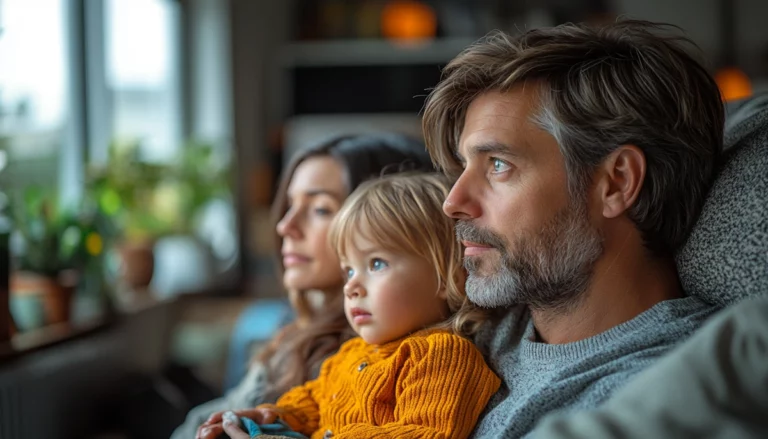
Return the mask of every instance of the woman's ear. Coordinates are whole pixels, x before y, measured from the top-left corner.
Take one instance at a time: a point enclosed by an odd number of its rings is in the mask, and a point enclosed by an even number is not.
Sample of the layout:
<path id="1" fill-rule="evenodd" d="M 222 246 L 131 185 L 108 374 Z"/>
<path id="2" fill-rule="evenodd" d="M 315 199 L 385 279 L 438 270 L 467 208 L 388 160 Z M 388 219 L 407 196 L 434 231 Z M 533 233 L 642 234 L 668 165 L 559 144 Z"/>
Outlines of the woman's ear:
<path id="1" fill-rule="evenodd" d="M 646 171 L 646 160 L 643 151 L 635 145 L 621 145 L 604 160 L 601 166 L 596 185 L 597 197 L 602 207 L 602 215 L 606 218 L 614 218 L 620 216 L 634 204 L 642 188 Z"/>
<path id="2" fill-rule="evenodd" d="M 439 287 L 437 294 L 440 299 L 447 300 L 448 296 L 447 289 L 444 285 Z"/>

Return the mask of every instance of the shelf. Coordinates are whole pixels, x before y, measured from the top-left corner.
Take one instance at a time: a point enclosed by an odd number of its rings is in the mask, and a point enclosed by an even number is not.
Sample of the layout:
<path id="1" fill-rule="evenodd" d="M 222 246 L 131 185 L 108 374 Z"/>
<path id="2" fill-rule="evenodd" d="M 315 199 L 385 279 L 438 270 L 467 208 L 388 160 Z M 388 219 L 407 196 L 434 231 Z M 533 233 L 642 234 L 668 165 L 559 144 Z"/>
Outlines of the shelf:
<path id="1" fill-rule="evenodd" d="M 476 39 L 470 38 L 442 38 L 423 42 L 405 43 L 396 43 L 386 40 L 379 39 L 357 40 L 338 40 L 311 42 L 295 42 L 286 46 L 281 56 L 281 62 L 284 67 L 319 67 L 344 66 L 402 65 L 445 64 Z"/>

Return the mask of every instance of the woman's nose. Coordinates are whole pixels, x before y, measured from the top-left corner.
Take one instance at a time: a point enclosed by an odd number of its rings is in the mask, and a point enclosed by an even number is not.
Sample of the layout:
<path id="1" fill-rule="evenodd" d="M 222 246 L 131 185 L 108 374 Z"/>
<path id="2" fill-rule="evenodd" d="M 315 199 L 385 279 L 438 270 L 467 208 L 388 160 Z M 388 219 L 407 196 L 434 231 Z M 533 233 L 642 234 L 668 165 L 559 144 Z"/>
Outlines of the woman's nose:
<path id="1" fill-rule="evenodd" d="M 301 236 L 301 230 L 299 218 L 299 212 L 293 212 L 289 211 L 285 213 L 285 214 L 277 224 L 276 227 L 276 231 L 279 236 L 285 237 L 289 236 L 293 238 L 297 238 Z"/>

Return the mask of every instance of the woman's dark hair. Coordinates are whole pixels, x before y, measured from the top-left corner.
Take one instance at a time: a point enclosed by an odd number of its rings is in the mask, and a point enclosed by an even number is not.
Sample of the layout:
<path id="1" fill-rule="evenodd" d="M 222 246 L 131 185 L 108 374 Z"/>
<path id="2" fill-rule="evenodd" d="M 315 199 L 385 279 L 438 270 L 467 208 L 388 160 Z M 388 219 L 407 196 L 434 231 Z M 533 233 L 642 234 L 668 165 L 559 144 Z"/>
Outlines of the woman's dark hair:
<path id="1" fill-rule="evenodd" d="M 294 386 L 300 385 L 316 375 L 323 360 L 338 350 L 341 344 L 355 335 L 346 319 L 343 308 L 343 296 L 340 288 L 337 296 L 327 296 L 322 309 L 315 309 L 307 302 L 306 291 L 288 291 L 288 296 L 296 314 L 296 320 L 282 329 L 256 358 L 266 366 L 269 376 L 270 387 L 267 395 L 270 400 L 278 397 Z M 396 134 L 371 134 L 338 137 L 301 151 L 294 156 L 282 174 L 272 208 L 272 216 L 275 226 L 288 209 L 287 189 L 297 167 L 307 159 L 320 156 L 330 156 L 339 162 L 345 171 L 344 180 L 349 193 L 366 180 L 385 174 L 403 171 L 434 170 L 423 142 L 407 136 Z M 280 254 L 282 238 L 276 234 L 276 249 L 277 265 L 281 275 L 283 270 Z"/>

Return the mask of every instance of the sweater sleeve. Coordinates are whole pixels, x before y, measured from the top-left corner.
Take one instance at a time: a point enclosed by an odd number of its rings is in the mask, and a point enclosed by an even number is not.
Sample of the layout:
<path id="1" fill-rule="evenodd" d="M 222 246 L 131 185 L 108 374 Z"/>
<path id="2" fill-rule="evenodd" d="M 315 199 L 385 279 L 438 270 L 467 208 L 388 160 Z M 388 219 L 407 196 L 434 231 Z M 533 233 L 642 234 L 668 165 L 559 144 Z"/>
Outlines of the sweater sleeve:
<path id="1" fill-rule="evenodd" d="M 314 394 L 312 394 L 322 386 L 321 378 L 308 382 L 303 385 L 292 388 L 279 399 L 276 404 L 264 404 L 257 407 L 260 408 L 270 408 L 278 412 L 281 419 L 287 423 L 293 430 L 309 436 L 319 428 L 319 405 Z"/>
<path id="2" fill-rule="evenodd" d="M 319 376 L 314 380 L 309 381 L 302 385 L 293 388 L 280 397 L 275 404 L 263 404 L 257 407 L 271 408 L 278 412 L 282 420 L 292 429 L 307 436 L 311 436 L 319 428 L 320 418 L 320 411 L 319 402 L 322 393 L 327 387 L 339 362 L 360 340 L 353 339 L 343 344 L 337 353 L 327 358 L 322 364 Z"/>
<path id="3" fill-rule="evenodd" d="M 486 404 L 499 387 L 500 381 L 485 363 L 481 354 L 471 342 L 461 337 L 446 333 L 438 333 L 419 340 L 405 342 L 399 353 L 406 356 L 397 383 L 394 422 L 378 426 L 367 424 L 348 424 L 333 434 L 334 439 L 361 438 L 421 438 L 460 439 L 468 437 Z"/>

